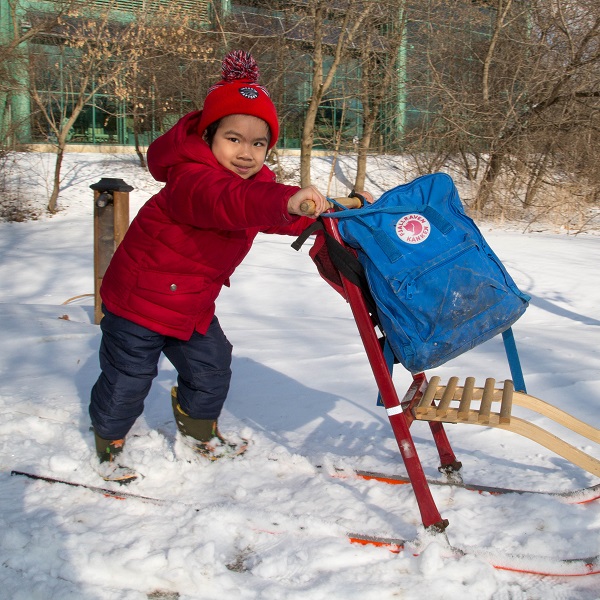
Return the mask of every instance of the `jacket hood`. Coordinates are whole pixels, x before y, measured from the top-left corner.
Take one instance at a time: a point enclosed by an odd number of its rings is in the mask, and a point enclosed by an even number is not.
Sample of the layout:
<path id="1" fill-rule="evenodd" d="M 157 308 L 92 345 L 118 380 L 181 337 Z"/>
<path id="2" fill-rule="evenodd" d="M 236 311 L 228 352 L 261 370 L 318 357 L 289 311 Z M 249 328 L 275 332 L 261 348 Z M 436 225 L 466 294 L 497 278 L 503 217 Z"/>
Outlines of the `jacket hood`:
<path id="1" fill-rule="evenodd" d="M 147 153 L 148 168 L 151 174 L 157 181 L 166 182 L 169 169 L 174 166 L 183 162 L 205 162 L 207 145 L 197 133 L 199 120 L 203 111 L 194 111 L 184 116 L 169 130 L 150 144 Z"/>
<path id="2" fill-rule="evenodd" d="M 149 170 L 154 179 L 161 182 L 167 182 L 169 169 L 179 164 L 192 162 L 205 164 L 231 172 L 218 163 L 208 145 L 198 132 L 198 128 L 202 115 L 202 111 L 194 111 L 184 116 L 169 130 L 150 144 L 147 153 L 147 161 Z M 275 177 L 273 172 L 264 164 L 262 168 L 253 178 L 263 181 L 273 181 Z"/>

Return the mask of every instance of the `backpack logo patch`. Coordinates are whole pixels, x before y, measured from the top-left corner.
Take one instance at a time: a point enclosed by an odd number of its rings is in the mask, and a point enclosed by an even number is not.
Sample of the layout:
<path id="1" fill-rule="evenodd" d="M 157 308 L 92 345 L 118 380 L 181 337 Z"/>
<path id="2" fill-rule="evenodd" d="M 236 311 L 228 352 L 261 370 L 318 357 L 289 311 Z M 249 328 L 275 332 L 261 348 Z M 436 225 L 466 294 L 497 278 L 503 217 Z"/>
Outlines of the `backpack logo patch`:
<path id="1" fill-rule="evenodd" d="M 429 222 L 426 218 L 419 214 L 410 214 L 405 216 L 396 223 L 396 232 L 399 238 L 403 241 L 410 244 L 419 244 L 426 240 L 432 230 Z"/>

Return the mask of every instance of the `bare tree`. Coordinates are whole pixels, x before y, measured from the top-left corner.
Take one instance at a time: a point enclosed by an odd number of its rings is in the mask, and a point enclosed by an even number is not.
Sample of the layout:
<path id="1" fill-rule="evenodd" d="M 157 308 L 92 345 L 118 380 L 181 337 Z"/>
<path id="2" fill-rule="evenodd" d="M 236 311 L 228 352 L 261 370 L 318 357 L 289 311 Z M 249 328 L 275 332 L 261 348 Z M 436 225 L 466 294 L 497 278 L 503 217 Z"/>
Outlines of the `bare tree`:
<path id="1" fill-rule="evenodd" d="M 407 10 L 407 55 L 404 72 L 408 105 L 405 111 L 403 133 L 397 149 L 413 157 L 417 172 L 421 174 L 439 170 L 453 157 L 463 160 L 465 175 L 470 179 L 476 178 L 471 166 L 470 156 L 474 156 L 476 165 L 480 160 L 480 155 L 485 146 L 487 120 L 481 102 L 482 59 L 489 37 L 489 8 L 484 10 L 475 2 L 452 3 L 448 0 L 429 0 L 421 4 L 412 4 Z"/>
<path id="2" fill-rule="evenodd" d="M 311 85 L 311 92 L 304 120 L 301 142 L 301 186 L 310 185 L 311 177 L 310 171 L 316 119 L 322 101 L 333 82 L 335 74 L 343 59 L 349 52 L 349 48 L 355 41 L 364 21 L 370 17 L 376 5 L 374 1 L 349 0 L 333 4 L 324 0 L 308 0 L 308 26 L 312 32 L 311 55 L 313 66 Z"/>
<path id="3" fill-rule="evenodd" d="M 115 27 L 112 12 L 109 8 L 92 16 L 89 12 L 78 9 L 61 18 L 57 26 L 45 34 L 55 42 L 50 52 L 37 52 L 38 48 L 32 43 L 29 62 L 30 96 L 43 122 L 50 130 L 49 140 L 55 144 L 56 156 L 52 189 L 47 207 L 50 213 L 56 212 L 60 186 L 63 156 L 75 122 L 85 106 L 91 103 L 98 94 L 106 91 L 121 76 L 128 59 L 139 54 L 139 50 L 133 42 L 135 38 L 135 28 L 130 24 Z"/>
<path id="4" fill-rule="evenodd" d="M 556 167 L 559 156 L 564 160 L 572 151 L 564 142 L 578 132 L 584 134 L 600 127 L 600 7 L 597 2 L 585 0 L 555 0 L 551 2 L 536 1 L 529 5 L 526 35 L 519 41 L 521 61 L 527 59 L 529 68 L 521 69 L 520 90 L 514 85 L 510 104 L 506 106 L 492 139 L 490 156 L 478 198 L 478 205 L 481 209 L 487 201 L 494 184 L 510 156 L 519 154 L 522 146 L 528 147 L 533 158 L 531 176 L 537 185 L 528 185 L 524 205 L 531 204 L 539 183 L 550 167 Z M 505 64 L 516 59 L 500 54 Z M 501 23 L 504 14 L 499 9 L 497 23 Z"/>
<path id="5" fill-rule="evenodd" d="M 397 104 L 397 96 L 404 92 L 405 82 L 402 75 L 404 64 L 399 65 L 401 49 L 405 44 L 407 13 L 405 0 L 393 0 L 379 4 L 373 17 L 366 22 L 359 49 L 361 72 L 360 98 L 362 107 L 363 127 L 362 135 L 358 142 L 357 169 L 355 181 L 355 189 L 364 191 L 367 167 L 367 155 L 371 147 L 372 140 L 376 127 L 382 123 L 382 105 L 392 97 L 395 109 L 392 124 L 399 118 L 398 111 L 403 109 Z M 382 35 L 382 29 L 387 33 Z"/>
<path id="6" fill-rule="evenodd" d="M 600 128 L 600 5 L 595 0 L 536 0 L 529 2 L 510 0 L 492 0 L 458 3 L 447 0 L 429 0 L 411 6 L 409 13 L 408 94 L 412 110 L 408 115 L 403 148 L 412 154 L 422 171 L 434 170 L 454 161 L 469 180 L 475 182 L 473 208 L 481 213 L 499 209 L 506 215 L 512 203 L 517 209 L 547 214 L 567 194 L 589 199 L 597 169 L 582 158 L 596 156 L 597 134 Z"/>
<path id="7" fill-rule="evenodd" d="M 44 35 L 54 41 L 50 51 L 36 52 L 36 46 L 32 43 L 29 62 L 30 74 L 30 94 L 43 124 L 50 129 L 49 141 L 55 144 L 56 158 L 52 190 L 47 207 L 50 212 L 56 212 L 60 187 L 62 162 L 67 143 L 71 138 L 75 122 L 86 106 L 95 106 L 101 94 L 125 102 L 132 100 L 134 111 L 140 109 L 141 80 L 140 71 L 146 62 L 166 53 L 161 48 L 170 48 L 176 39 L 176 48 L 190 49 L 178 39 L 178 33 L 187 29 L 193 15 L 180 9 L 181 5 L 175 1 L 166 8 L 159 3 L 147 7 L 145 14 L 133 15 L 127 20 L 113 10 L 115 3 L 111 2 L 108 7 L 92 13 L 90 7 L 74 9 L 60 19 L 57 26 Z M 105 113 L 107 119 L 114 115 L 108 109 Z"/>
<path id="8" fill-rule="evenodd" d="M 200 108 L 210 80 L 208 74 L 215 70 L 215 63 L 220 64 L 220 58 L 214 58 L 220 41 L 204 29 L 199 29 L 193 15 L 175 2 L 165 6 L 160 6 L 154 11 L 136 15 L 135 43 L 139 49 L 139 53 L 133 55 L 128 59 L 121 76 L 112 87 L 114 95 L 128 107 L 124 116 L 130 117 L 134 145 L 141 166 L 145 168 L 145 155 L 143 147 L 151 141 L 150 137 L 169 128 L 178 117 L 189 110 Z"/>
<path id="9" fill-rule="evenodd" d="M 7 0 L 2 4 L 7 10 L 2 15 L 3 22 L 0 31 L 0 143 L 1 147 L 7 147 L 9 143 L 15 144 L 20 137 L 26 137 L 19 133 L 28 127 L 28 114 L 21 115 L 18 110 L 14 110 L 16 104 L 26 102 L 22 99 L 28 92 L 26 78 L 25 78 L 27 59 L 26 45 L 43 31 L 47 31 L 57 24 L 61 18 L 71 10 L 77 4 L 77 0 L 57 0 L 53 5 L 53 10 L 48 12 L 39 12 L 34 22 L 28 19 L 25 6 L 22 0 Z"/>

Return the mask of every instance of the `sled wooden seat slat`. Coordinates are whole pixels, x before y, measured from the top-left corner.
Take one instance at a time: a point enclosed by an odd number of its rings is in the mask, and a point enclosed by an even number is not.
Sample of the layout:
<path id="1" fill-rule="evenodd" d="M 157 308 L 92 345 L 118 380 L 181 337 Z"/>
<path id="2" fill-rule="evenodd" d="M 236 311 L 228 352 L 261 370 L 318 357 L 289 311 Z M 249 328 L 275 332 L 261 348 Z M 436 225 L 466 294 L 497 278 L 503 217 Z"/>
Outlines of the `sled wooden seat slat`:
<path id="1" fill-rule="evenodd" d="M 463 386 L 457 386 L 458 378 L 452 376 L 446 386 L 440 385 L 440 377 L 433 376 L 423 394 L 423 398 L 413 410 L 415 420 L 450 423 L 474 424 L 508 430 L 530 439 L 596 476 L 600 476 L 600 461 L 569 444 L 542 428 L 522 418 L 518 418 L 511 414 L 513 404 L 535 412 L 572 431 L 596 443 L 600 443 L 600 430 L 537 398 L 522 392 L 515 392 L 513 382 L 507 379 L 501 388 L 496 387 L 496 380 L 487 378 L 484 387 L 475 387 L 475 378 L 467 377 Z M 493 411 L 493 403 L 500 403 L 499 411 Z"/>
<path id="2" fill-rule="evenodd" d="M 499 391 L 495 387 L 496 381 L 491 378 L 487 379 L 484 388 L 475 388 L 475 377 L 468 377 L 465 381 L 465 385 L 458 387 L 458 377 L 452 377 L 446 386 L 439 386 L 440 379 L 438 376 L 433 376 L 415 409 L 415 418 L 422 420 L 429 420 L 453 422 L 473 422 L 477 421 L 483 424 L 496 423 L 510 423 L 513 389 L 512 382 Z M 500 413 L 491 412 L 492 404 L 497 401 L 501 402 Z M 472 408 L 472 402 L 481 402 L 478 409 Z M 458 408 L 451 406 L 451 401 L 459 400 Z M 435 405 L 435 400 L 439 400 L 439 405 Z"/>
<path id="3" fill-rule="evenodd" d="M 439 404 L 437 408 L 437 414 L 443 416 L 447 413 L 449 409 L 450 403 L 454 397 L 459 379 L 458 377 L 452 376 L 449 380 L 442 394 Z"/>
<path id="4" fill-rule="evenodd" d="M 493 394 L 495 387 L 496 381 L 492 378 L 487 378 L 484 387 L 483 391 L 482 398 L 479 410 L 479 421 L 485 424 L 489 422 L 491 413 L 491 409 L 493 400 Z"/>
<path id="5" fill-rule="evenodd" d="M 427 412 L 431 408 L 440 380 L 440 376 L 433 376 L 430 380 L 424 393 L 423 394 L 421 399 L 418 404 L 417 409 L 423 412 Z"/>
<path id="6" fill-rule="evenodd" d="M 500 413 L 500 417 L 499 419 L 501 424 L 506 424 L 510 423 L 511 413 L 512 409 L 512 405 L 514 398 L 514 383 L 510 380 L 505 380 L 504 385 L 502 392 Z"/>
<path id="7" fill-rule="evenodd" d="M 468 377 L 465 379 L 465 383 L 462 389 L 462 393 L 459 404 L 458 409 L 458 417 L 468 419 L 471 414 L 470 408 L 471 402 L 473 398 L 473 392 L 475 381 L 475 377 Z"/>

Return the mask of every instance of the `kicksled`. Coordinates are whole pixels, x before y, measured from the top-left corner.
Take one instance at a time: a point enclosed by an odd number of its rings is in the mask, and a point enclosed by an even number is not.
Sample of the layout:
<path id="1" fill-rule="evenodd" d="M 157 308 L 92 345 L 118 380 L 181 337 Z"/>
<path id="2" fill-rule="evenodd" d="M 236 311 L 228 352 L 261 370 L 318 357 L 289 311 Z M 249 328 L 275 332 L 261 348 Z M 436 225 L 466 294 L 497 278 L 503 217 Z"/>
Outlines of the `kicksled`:
<path id="1" fill-rule="evenodd" d="M 512 327 L 524 311 L 530 297 L 520 292 L 473 222 L 464 213 L 452 180 L 443 173 L 425 176 L 385 193 L 375 204 L 367 205 L 358 193 L 344 199 L 330 199 L 333 208 L 325 214 L 291 246 L 298 250 L 310 234 L 318 232 L 310 254 L 321 276 L 342 295 L 350 307 L 379 391 L 377 403 L 385 409 L 408 476 L 401 483 L 411 483 L 427 538 L 442 540 L 451 556 L 462 556 L 466 552 L 449 544 L 447 534 L 448 521 L 438 511 L 410 430 L 415 421 L 427 422 L 440 459 L 439 472 L 460 481 L 461 464 L 454 453 L 444 428 L 444 423 L 460 423 L 503 429 L 524 436 L 599 478 L 600 461 L 535 424 L 512 414 L 513 406 L 524 407 L 561 425 L 591 442 L 600 443 L 600 430 L 527 393 Z M 478 385 L 474 377 L 452 377 L 445 383 L 437 376 L 427 377 L 425 372 L 497 335 L 502 335 L 512 379 L 499 382 L 490 377 Z M 471 550 L 498 569 L 552 576 L 575 576 L 600 574 L 600 557 L 553 559 L 526 556 L 500 557 L 492 552 Z M 401 552 L 406 546 L 405 540 L 348 534 L 351 542 L 386 547 L 393 552 Z M 394 365 L 400 363 L 411 372 L 413 380 L 403 397 L 398 394 L 392 378 Z M 600 483 L 587 489 L 585 503 L 600 498 Z M 378 472 L 364 477 L 398 484 Z M 465 297 L 462 306 L 456 297 Z M 471 308 L 480 300 L 485 304 Z M 432 296 L 433 305 L 425 305 Z"/>

